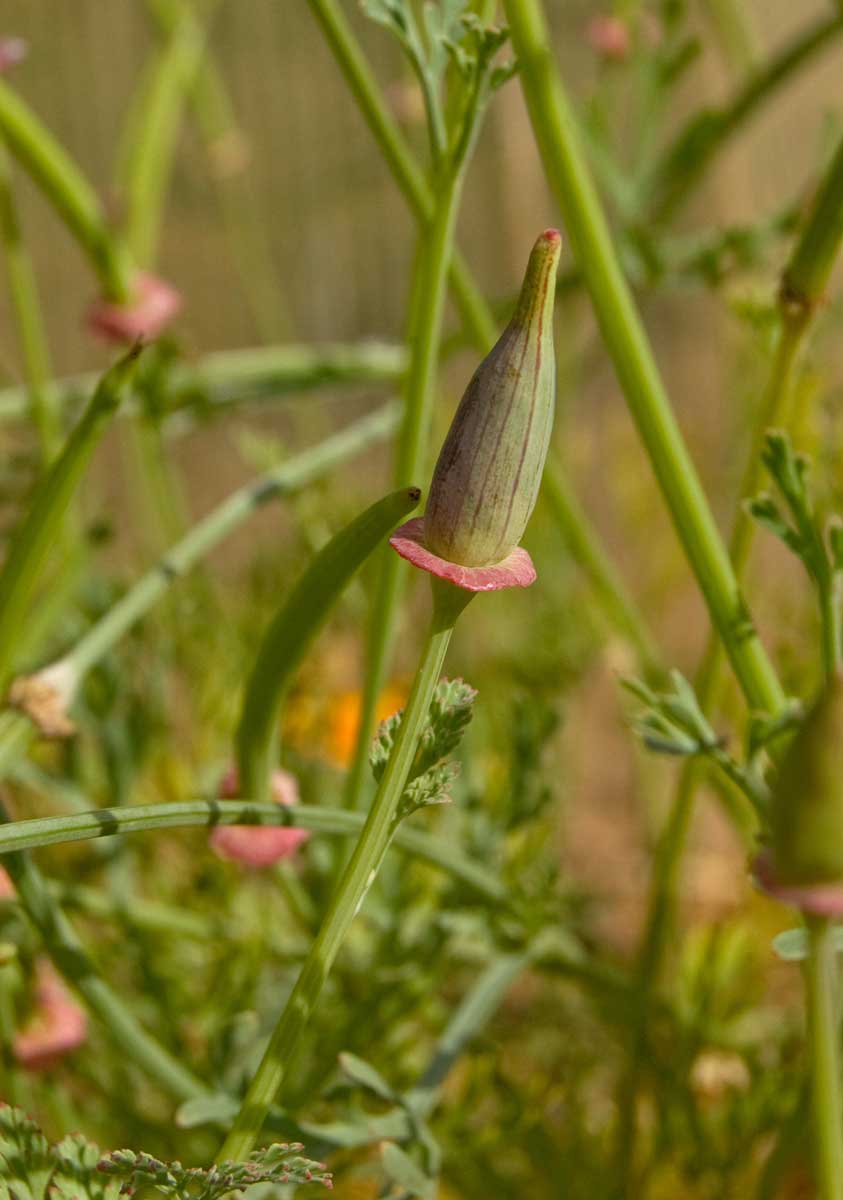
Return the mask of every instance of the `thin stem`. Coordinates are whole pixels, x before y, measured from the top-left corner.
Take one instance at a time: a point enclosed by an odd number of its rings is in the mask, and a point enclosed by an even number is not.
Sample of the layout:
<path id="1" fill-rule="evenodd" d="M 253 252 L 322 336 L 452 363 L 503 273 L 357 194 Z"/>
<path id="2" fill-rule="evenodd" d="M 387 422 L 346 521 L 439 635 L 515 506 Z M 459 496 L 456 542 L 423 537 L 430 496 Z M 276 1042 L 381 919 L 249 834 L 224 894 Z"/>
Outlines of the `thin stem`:
<path id="1" fill-rule="evenodd" d="M 242 1160 L 253 1150 L 268 1112 L 282 1084 L 341 945 L 380 868 L 396 826 L 399 806 L 453 629 L 453 614 L 449 621 L 440 614 L 437 606 L 392 752 L 359 839 L 332 898 L 322 924 L 270 1040 L 269 1045 L 217 1160 Z"/>
<path id="2" fill-rule="evenodd" d="M 449 264 L 461 190 L 462 172 L 459 167 L 442 178 L 431 223 L 421 235 L 416 274 L 412 290 L 410 344 L 412 348 L 404 399 L 404 416 L 397 449 L 394 479 L 397 486 L 404 486 L 426 476 L 430 426 L 440 348 Z M 355 748 L 344 791 L 344 805 L 353 809 L 360 806 L 366 776 L 368 747 L 374 727 L 377 702 L 387 678 L 396 631 L 400 598 L 407 572 L 406 565 L 396 554 L 386 551 L 382 557 L 378 588 L 371 607 L 366 672 Z"/>
<path id="3" fill-rule="evenodd" d="M 172 26 L 167 43 L 163 46 L 145 89 L 143 115 L 135 124 L 134 141 L 126 168 L 127 213 L 126 218 L 127 241 L 138 261 L 149 265 L 155 260 L 163 209 L 182 117 L 184 103 L 192 88 L 201 65 L 206 43 L 206 29 L 187 4 L 183 4 Z"/>
<path id="4" fill-rule="evenodd" d="M 706 0 L 706 7 L 719 35 L 726 56 L 734 70 L 742 75 L 746 75 L 756 68 L 759 60 L 759 48 L 757 36 L 745 3 L 740 0 Z"/>
<path id="5" fill-rule="evenodd" d="M 33 266 L 23 238 L 13 189 L 9 158 L 0 139 L 0 230 L 5 254 L 12 310 L 17 324 L 22 357 L 26 374 L 28 410 L 39 437 L 42 465 L 46 465 L 54 456 L 61 442 L 61 428 L 56 404 L 49 350 Z"/>
<path id="6" fill-rule="evenodd" d="M 365 823 L 365 815 L 322 806 L 261 804 L 251 800 L 193 800 L 75 813 L 45 818 L 31 818 L 0 826 L 0 856 L 66 843 L 166 829 L 244 825 L 267 827 L 296 827 L 331 836 L 352 837 L 359 834 Z M 395 838 L 396 847 L 446 872 L 492 903 L 501 904 L 506 900 L 506 889 L 499 877 L 482 864 L 461 854 L 445 841 L 420 829 L 398 828 Z"/>
<path id="7" fill-rule="evenodd" d="M 238 404 L 269 400 L 292 394 L 303 395 L 322 388 L 376 384 L 393 384 L 402 381 L 407 369 L 407 352 L 403 345 L 391 343 L 329 344 L 319 346 L 292 343 L 274 346 L 256 347 L 210 353 L 193 363 L 176 363 L 168 376 L 171 407 L 176 411 L 165 425 L 179 431 L 189 427 L 181 408 L 195 404 L 197 396 L 213 411 L 223 411 Z M 0 388 L 0 420 L 16 420 L 26 416 L 28 411 L 27 390 L 22 388 Z M 88 373 L 56 381 L 58 403 L 65 407 L 96 384 L 97 375 Z M 124 416 L 138 413 L 138 407 L 130 403 L 124 407 Z"/>
<path id="8" fill-rule="evenodd" d="M 107 298 L 123 303 L 130 297 L 133 266 L 127 247 L 109 227 L 95 192 L 75 163 L 19 96 L 4 81 L 0 79 L 0 129 L 11 151 L 52 203 L 91 261 L 100 278 Z"/>
<path id="9" fill-rule="evenodd" d="M 694 466 L 677 425 L 635 303 L 622 272 L 605 217 L 580 146 L 573 115 L 549 46 L 549 34 L 540 0 L 504 0 L 512 37 L 521 65 L 520 77 L 534 131 L 549 178 L 585 278 L 602 333 L 679 537 L 748 703 L 757 708 L 776 712 L 785 700 L 781 685 L 754 628 Z"/>
<path id="10" fill-rule="evenodd" d="M 593 533 L 586 517 L 562 473 L 549 463 L 545 468 L 542 491 L 560 532 L 572 556 L 585 572 L 614 628 L 625 633 L 646 668 L 657 671 L 660 657 L 645 621 L 629 595 L 623 580 L 603 546 Z"/>
<path id="11" fill-rule="evenodd" d="M 841 1085 L 840 1031 L 835 994 L 836 988 L 836 960 L 831 922 L 826 918 L 808 918 L 810 949 L 806 967 L 806 992 L 812 1073 L 813 1125 L 815 1143 L 817 1195 L 819 1200 L 843 1200 L 843 1089 Z"/>
<path id="12" fill-rule="evenodd" d="M 239 127 L 225 83 L 207 47 L 190 90 L 189 101 L 210 163 L 223 221 L 232 250 L 232 259 L 239 276 L 259 334 L 267 342 L 290 336 L 292 324 L 287 303 L 279 285 L 278 274 L 274 268 L 271 241 L 267 238 L 263 216 L 247 171 L 249 149 L 246 137 Z M 177 22 L 184 19 L 190 8 L 186 0 L 147 0 L 147 6 L 161 34 L 169 36 Z"/>

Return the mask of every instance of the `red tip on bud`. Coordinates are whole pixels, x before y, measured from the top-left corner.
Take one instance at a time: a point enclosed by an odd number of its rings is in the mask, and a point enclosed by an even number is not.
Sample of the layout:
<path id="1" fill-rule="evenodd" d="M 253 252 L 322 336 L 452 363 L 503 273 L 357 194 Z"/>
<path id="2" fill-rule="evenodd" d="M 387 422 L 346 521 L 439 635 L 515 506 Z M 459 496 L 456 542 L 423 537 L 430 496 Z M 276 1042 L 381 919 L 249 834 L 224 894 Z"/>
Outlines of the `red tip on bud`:
<path id="1" fill-rule="evenodd" d="M 87 326 L 94 335 L 108 342 L 133 342 L 139 339 L 150 340 L 155 338 L 168 326 L 181 310 L 183 303 L 181 294 L 171 285 L 157 276 L 139 272 L 134 281 L 133 295 L 125 305 L 102 299 L 95 301 L 88 312 Z"/>
<path id="2" fill-rule="evenodd" d="M 630 31 L 627 23 L 618 17 L 607 14 L 601 14 L 593 17 L 588 24 L 586 36 L 589 44 L 596 53 L 606 60 L 612 62 L 622 62 L 628 57 L 631 47 Z"/>

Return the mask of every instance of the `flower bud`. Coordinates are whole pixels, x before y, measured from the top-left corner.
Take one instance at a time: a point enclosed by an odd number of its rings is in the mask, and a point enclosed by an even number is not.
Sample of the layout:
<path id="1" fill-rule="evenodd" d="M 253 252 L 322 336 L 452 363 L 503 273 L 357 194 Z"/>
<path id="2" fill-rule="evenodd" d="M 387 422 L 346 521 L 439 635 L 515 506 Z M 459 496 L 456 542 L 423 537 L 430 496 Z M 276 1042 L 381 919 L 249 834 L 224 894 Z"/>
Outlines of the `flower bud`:
<path id="1" fill-rule="evenodd" d="M 759 874 L 763 886 L 774 895 L 807 911 L 828 914 L 843 909 L 843 676 L 834 675 L 804 719 L 782 762 L 772 794 L 770 815 L 771 849 L 760 862 Z"/>
<path id="2" fill-rule="evenodd" d="M 534 245 L 514 316 L 494 348 L 476 370 L 461 401 L 436 465 L 424 517 L 406 523 L 390 541 L 396 550 L 413 563 L 471 591 L 530 584 L 536 576 L 527 552 L 517 548 L 537 499 L 552 428 L 555 393 L 555 367 L 552 324 L 556 271 L 562 242 L 557 230 L 546 230 Z"/>

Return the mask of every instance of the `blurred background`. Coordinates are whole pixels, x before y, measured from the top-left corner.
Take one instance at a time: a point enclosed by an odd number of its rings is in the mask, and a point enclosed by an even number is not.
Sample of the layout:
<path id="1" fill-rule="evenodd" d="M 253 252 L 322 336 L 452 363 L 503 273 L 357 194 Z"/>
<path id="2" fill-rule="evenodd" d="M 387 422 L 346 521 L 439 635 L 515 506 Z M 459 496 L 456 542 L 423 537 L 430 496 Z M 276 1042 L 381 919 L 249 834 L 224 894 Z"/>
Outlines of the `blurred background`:
<path id="1" fill-rule="evenodd" d="M 224 1 L 213 6 L 208 44 L 231 100 L 230 121 L 209 142 L 189 112 L 179 137 L 156 268 L 183 292 L 184 309 L 172 331 L 178 354 L 190 363 L 213 351 L 277 343 L 402 342 L 417 231 L 307 6 L 294 0 Z M 623 198 L 650 146 L 640 136 L 644 100 L 633 67 L 600 49 L 593 21 L 608 14 L 608 3 L 547 0 L 557 55 L 577 102 L 597 172 L 669 391 L 718 519 L 726 529 L 734 512 L 751 423 L 769 372 L 772 309 L 795 218 L 806 207 L 840 127 L 843 36 L 829 34 L 725 143 L 680 210 L 658 223 Z M 629 961 L 639 941 L 654 841 L 675 779 L 675 765 L 644 756 L 636 746 L 617 676 L 637 670 L 633 653 L 610 628 L 542 503 L 528 534 L 540 581 L 528 597 L 503 594 L 464 624 L 452 650 L 452 668 L 481 690 L 462 775 L 470 795 L 511 794 L 517 752 L 542 764 L 542 822 L 519 847 L 528 860 L 548 850 L 575 923 L 588 943 L 618 962 Z M 69 773 L 96 803 L 108 803 L 117 773 L 125 796 L 178 798 L 222 763 L 256 630 L 313 547 L 389 484 L 390 456 L 384 447 L 286 508 L 262 513 L 210 558 L 201 580 L 135 637 L 89 702 L 93 717 L 71 764 L 47 753 L 44 770 Z M 480 1070 L 498 1106 L 449 1185 L 454 1195 L 584 1195 L 603 1185 L 616 1043 L 602 1044 L 600 1004 L 529 980 L 520 984 L 484 1044 Z M 583 294 L 575 281 L 560 290 L 556 331 L 560 381 L 556 442 L 576 491 L 601 533 L 666 662 L 692 674 L 708 632 L 703 607 L 664 510 Z M 30 49 L 11 82 L 84 169 L 116 222 L 124 200 L 112 182 L 126 144 L 132 106 L 158 40 L 143 0 L 4 0 L 1 32 L 22 36 Z M 731 955 L 722 1021 L 752 1006 L 753 1038 L 775 1027 L 766 1085 L 797 1094 L 798 972 L 774 960 L 769 939 L 790 923 L 788 914 L 755 894 L 746 872 L 746 847 L 707 790 L 681 881 L 686 944 L 676 947 L 678 988 L 693 998 L 701 958 Z M 517 80 L 493 97 L 467 181 L 458 239 L 488 297 L 504 320 L 536 234 L 560 219 L 546 185 Z M 644 5 L 618 2 L 617 17 L 644 8 L 657 45 L 663 23 L 673 21 L 694 50 L 650 136 L 660 149 L 702 109 L 728 104 L 783 47 L 834 18 L 829 0 L 746 0 L 737 36 L 723 0 Z M 278 452 L 310 442 L 372 407 L 386 389 L 363 386 L 289 397 L 199 423 L 167 445 L 183 506 L 176 525 L 197 519 Z M 718 1076 L 716 1058 L 678 1083 L 688 1125 L 663 1134 L 671 1166 L 653 1195 L 748 1196 L 739 1147 L 770 1132 L 755 1107 L 744 1128 L 728 1104 L 757 1102 L 755 1057 L 742 1077 L 737 1050 Z M 300 680 L 285 732 L 296 766 L 328 798 L 349 755 L 364 656 L 361 630 L 371 578 L 365 574 Z M 91 271 L 40 194 L 15 171 L 25 237 L 34 260 L 57 375 L 101 368 L 111 356 L 86 330 L 85 313 L 98 292 Z M 135 578 L 175 529 L 145 509 L 136 452 L 121 426 L 102 445 L 83 500 L 89 521 L 104 524 L 99 553 L 107 591 Z M 808 586 L 784 551 L 760 536 L 748 574 L 750 603 L 789 687 L 802 694 L 814 684 L 816 640 Z M 843 504 L 841 305 L 832 286 L 800 382 L 799 443 L 818 458 L 823 504 Z M 349 0 L 342 4 L 407 136 L 424 155 L 424 119 L 417 89 L 394 43 Z M 436 414 L 437 446 L 476 360 L 451 310 Z M 387 712 L 399 706 L 416 653 L 415 633 L 427 599 L 416 584 L 409 600 Z M 78 1117 L 87 1087 L 99 1095 L 90 1133 L 114 1138 L 114 1125 L 100 1111 L 114 1079 L 99 1089 L 83 1071 L 65 1078 L 66 1107 Z M 0 384 L 11 388 L 23 378 L 6 292 L 0 287 Z M 147 845 L 157 877 L 168 865 L 185 872 L 197 841 L 187 835 Z M 511 1118 L 522 1148 L 493 1170 L 500 1142 L 488 1131 Z M 9 423 L 0 432 L 8 455 L 25 454 L 32 435 Z M 696 1104 L 717 1123 L 718 1162 L 692 1117 Z M 37 788 L 24 793 L 20 815 L 52 810 Z M 174 973 L 151 952 L 131 978 Z M 717 720 L 728 735 L 737 705 L 728 694 Z M 224 891 L 195 866 L 208 904 Z M 445 1135 L 452 1165 L 461 1135 L 458 1122 Z M 153 888 L 181 904 L 173 876 Z M 84 871 L 94 875 L 103 864 L 87 850 Z M 572 1097 L 588 1114 L 573 1122 Z M 549 1081 L 544 1059 L 560 1068 Z"/>

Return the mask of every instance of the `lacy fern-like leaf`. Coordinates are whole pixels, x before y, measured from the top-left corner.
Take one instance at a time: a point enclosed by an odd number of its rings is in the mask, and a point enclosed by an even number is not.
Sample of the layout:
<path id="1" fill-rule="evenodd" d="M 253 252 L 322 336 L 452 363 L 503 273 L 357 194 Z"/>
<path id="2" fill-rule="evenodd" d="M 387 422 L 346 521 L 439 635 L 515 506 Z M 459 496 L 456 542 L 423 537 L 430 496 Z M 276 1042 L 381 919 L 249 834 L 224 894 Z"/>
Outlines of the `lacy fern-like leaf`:
<path id="1" fill-rule="evenodd" d="M 471 719 L 477 692 L 461 679 L 440 681 L 435 691 L 416 755 L 399 808 L 399 817 L 403 818 L 423 806 L 449 802 L 451 785 L 459 772 L 459 764 L 442 761 L 457 748 Z M 380 781 L 390 756 L 403 715 L 403 709 L 382 723 L 370 749 L 370 763 L 376 781 Z"/>
<path id="2" fill-rule="evenodd" d="M 39 1127 L 20 1110 L 0 1104 L 0 1200 L 117 1200 L 150 1186 L 174 1200 L 220 1200 L 231 1192 L 260 1183 L 291 1185 L 318 1183 L 330 1189 L 333 1180 L 323 1164 L 301 1156 L 301 1143 L 277 1143 L 252 1154 L 245 1163 L 226 1162 L 206 1168 L 184 1168 L 180 1162 L 167 1163 L 142 1152 L 120 1150 L 102 1157 L 99 1148 L 78 1134 L 68 1136 L 55 1146 L 50 1146 Z"/>
<path id="3" fill-rule="evenodd" d="M 98 1171 L 123 1179 L 122 1194 L 129 1195 L 143 1187 L 154 1186 L 165 1196 L 178 1200 L 221 1200 L 231 1192 L 260 1183 L 289 1184 L 319 1183 L 328 1188 L 332 1188 L 332 1178 L 323 1164 L 300 1156 L 303 1147 L 300 1143 L 277 1143 L 255 1152 L 244 1162 L 223 1162 L 208 1168 L 185 1168 L 178 1162 L 167 1163 L 146 1154 L 125 1150 L 115 1152 L 100 1160 Z"/>

